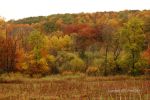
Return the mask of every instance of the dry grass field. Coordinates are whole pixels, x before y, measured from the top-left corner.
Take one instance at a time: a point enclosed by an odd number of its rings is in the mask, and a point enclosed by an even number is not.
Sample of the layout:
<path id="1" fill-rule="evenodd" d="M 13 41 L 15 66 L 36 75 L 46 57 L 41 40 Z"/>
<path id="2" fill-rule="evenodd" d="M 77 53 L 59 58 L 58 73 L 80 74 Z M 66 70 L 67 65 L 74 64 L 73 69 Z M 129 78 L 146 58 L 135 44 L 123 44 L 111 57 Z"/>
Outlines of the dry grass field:
<path id="1" fill-rule="evenodd" d="M 0 100 L 150 100 L 150 80 L 142 77 L 134 77 L 136 78 L 125 76 L 104 77 L 91 77 L 76 75 L 65 76 L 61 76 L 57 75 L 59 76 L 50 76 L 42 78 L 31 78 L 33 79 L 28 78 L 24 78 L 18 77 L 12 78 L 12 75 L 9 79 L 5 75 L 5 80 L 1 75 L 0 82 Z"/>

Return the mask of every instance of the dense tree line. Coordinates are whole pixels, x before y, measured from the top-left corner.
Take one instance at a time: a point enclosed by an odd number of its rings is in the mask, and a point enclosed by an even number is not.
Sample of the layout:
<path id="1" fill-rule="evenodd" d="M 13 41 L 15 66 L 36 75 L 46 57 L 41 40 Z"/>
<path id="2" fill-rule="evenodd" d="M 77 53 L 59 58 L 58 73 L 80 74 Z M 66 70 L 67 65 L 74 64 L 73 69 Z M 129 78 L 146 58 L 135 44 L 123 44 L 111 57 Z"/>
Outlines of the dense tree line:
<path id="1" fill-rule="evenodd" d="M 83 13 L 77 14 L 60 14 L 52 15 L 44 17 L 41 16 L 37 17 L 33 17 L 17 20 L 11 20 L 7 22 L 0 18 L 0 73 L 11 72 L 19 72 L 33 76 L 35 74 L 47 75 L 52 74 L 71 73 L 84 73 L 90 75 L 119 75 L 117 74 L 142 75 L 150 69 L 150 33 L 150 11 L 148 10 L 141 11 L 135 10 L 130 11 L 110 12 Z"/>

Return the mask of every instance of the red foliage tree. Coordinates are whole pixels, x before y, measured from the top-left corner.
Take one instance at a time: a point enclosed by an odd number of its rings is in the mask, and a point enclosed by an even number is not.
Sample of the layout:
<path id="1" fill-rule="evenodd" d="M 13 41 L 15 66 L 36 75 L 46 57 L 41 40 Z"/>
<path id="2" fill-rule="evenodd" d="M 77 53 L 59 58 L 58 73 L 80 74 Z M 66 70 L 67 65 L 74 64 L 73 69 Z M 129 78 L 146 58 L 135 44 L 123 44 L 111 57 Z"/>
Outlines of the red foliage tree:
<path id="1" fill-rule="evenodd" d="M 4 70 L 5 71 L 10 72 L 11 71 L 15 71 L 15 66 L 16 52 L 17 41 L 11 38 L 6 38 L 8 39 L 1 38 L 0 41 L 0 68 Z"/>

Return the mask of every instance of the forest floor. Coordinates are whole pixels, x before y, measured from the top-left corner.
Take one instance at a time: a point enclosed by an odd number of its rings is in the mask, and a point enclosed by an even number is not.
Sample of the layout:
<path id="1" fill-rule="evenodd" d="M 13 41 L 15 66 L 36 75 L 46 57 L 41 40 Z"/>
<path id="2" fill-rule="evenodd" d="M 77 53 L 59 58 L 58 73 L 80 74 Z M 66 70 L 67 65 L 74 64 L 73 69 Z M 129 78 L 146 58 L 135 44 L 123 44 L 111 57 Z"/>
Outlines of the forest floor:
<path id="1" fill-rule="evenodd" d="M 49 76 L 42 78 L 26 78 L 28 77 L 23 78 L 19 76 L 14 78 L 14 77 L 15 76 L 12 75 L 8 76 L 0 76 L 0 100 L 150 100 L 150 78 L 145 76 L 139 77 L 119 76 L 99 77 L 91 77 L 83 75 L 61 75 Z"/>

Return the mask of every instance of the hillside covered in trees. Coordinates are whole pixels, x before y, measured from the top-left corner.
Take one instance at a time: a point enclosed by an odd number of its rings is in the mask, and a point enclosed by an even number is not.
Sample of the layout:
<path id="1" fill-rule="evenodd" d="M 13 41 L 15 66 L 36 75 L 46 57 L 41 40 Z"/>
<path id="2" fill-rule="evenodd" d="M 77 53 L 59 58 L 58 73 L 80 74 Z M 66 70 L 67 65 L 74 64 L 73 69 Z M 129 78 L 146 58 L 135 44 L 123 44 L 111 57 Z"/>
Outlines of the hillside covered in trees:
<path id="1" fill-rule="evenodd" d="M 7 22 L 0 18 L 0 73 L 19 72 L 30 75 L 31 77 L 35 74 L 39 74 L 43 76 L 47 75 L 69 73 L 84 73 L 88 75 L 105 75 L 103 76 L 112 75 L 135 75 L 150 74 L 150 10 L 139 11 L 137 10 L 114 12 L 102 12 L 90 13 L 68 14 L 59 14 L 47 16 L 32 17 L 16 20 L 11 20 Z"/>

